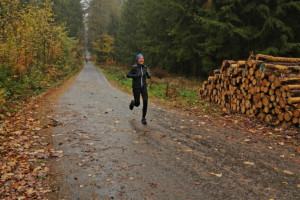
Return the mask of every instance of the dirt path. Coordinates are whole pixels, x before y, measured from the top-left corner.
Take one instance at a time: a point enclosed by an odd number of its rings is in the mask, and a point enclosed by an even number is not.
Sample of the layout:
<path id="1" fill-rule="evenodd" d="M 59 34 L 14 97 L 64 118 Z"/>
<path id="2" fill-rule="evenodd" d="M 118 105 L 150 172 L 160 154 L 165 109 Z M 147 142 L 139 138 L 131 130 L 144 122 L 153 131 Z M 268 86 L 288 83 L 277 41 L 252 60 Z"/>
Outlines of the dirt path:
<path id="1" fill-rule="evenodd" d="M 300 199 L 300 166 L 297 160 L 299 156 L 291 145 L 280 146 L 269 139 L 254 135 L 249 139 L 249 133 L 233 128 L 220 126 L 205 116 L 195 116 L 151 103 L 148 110 L 148 126 L 140 124 L 141 114 L 141 107 L 129 111 L 128 106 L 131 96 L 123 93 L 111 86 L 100 72 L 92 64 L 88 63 L 70 87 L 55 104 L 55 113 L 53 117 L 58 121 L 58 126 L 51 128 L 52 144 L 57 150 L 63 151 L 63 157 L 52 161 L 52 182 L 54 191 L 49 199 L 216 199 Z"/>

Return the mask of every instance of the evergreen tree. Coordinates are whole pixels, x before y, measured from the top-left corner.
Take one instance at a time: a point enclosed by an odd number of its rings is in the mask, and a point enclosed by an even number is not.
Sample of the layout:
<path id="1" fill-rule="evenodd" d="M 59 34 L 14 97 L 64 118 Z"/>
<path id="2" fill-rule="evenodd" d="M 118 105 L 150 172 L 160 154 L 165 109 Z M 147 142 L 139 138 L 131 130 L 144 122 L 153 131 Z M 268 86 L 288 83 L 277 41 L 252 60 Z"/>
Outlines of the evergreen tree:
<path id="1" fill-rule="evenodd" d="M 134 38 L 139 51 L 143 53 L 149 66 L 157 66 L 161 67 L 165 69 L 170 66 L 169 51 L 171 44 L 167 31 L 169 26 L 167 22 L 167 18 L 171 15 L 174 10 L 170 9 L 167 4 L 157 0 L 152 1 L 144 1 L 140 6 L 142 7 L 138 9 L 143 11 L 139 12 L 136 18 L 137 21 L 134 23 L 137 25 L 136 30 L 135 36 Z M 137 54 L 138 52 L 134 52 Z"/>
<path id="2" fill-rule="evenodd" d="M 138 37 L 138 17 L 140 10 L 141 12 L 141 7 L 143 3 L 143 0 L 128 0 L 124 2 L 124 5 L 121 14 L 121 19 L 117 35 L 116 52 L 116 57 L 118 62 L 124 64 L 131 64 L 135 61 L 134 59 L 136 54 L 143 51 L 138 45 L 138 41 L 139 42 L 143 41 L 141 40 L 143 39 Z"/>
<path id="3" fill-rule="evenodd" d="M 300 12 L 300 1 L 276 0 L 272 1 L 268 0 L 253 0 L 249 1 L 243 0 L 169 0 L 162 1 L 156 0 L 151 1 L 141 0 L 129 0 L 124 3 L 122 11 L 121 21 L 117 38 L 117 45 L 116 49 L 118 62 L 130 64 L 131 59 L 136 53 L 140 52 L 144 53 L 147 58 L 147 63 L 154 67 L 159 66 L 164 68 L 171 72 L 207 76 L 214 68 L 219 68 L 222 60 L 227 59 L 245 59 L 249 56 L 249 52 L 270 54 L 275 56 L 300 57 L 300 26 L 297 22 Z"/>
<path id="4" fill-rule="evenodd" d="M 68 35 L 71 37 L 75 37 L 81 39 L 79 40 L 83 40 L 84 34 L 84 25 L 83 18 L 84 14 L 83 7 L 80 0 L 55 0 L 54 2 L 53 9 L 56 16 L 55 18 L 58 23 L 62 23 L 65 24 L 68 29 Z"/>
<path id="5" fill-rule="evenodd" d="M 89 6 L 87 10 L 88 16 L 87 22 L 88 34 L 88 43 L 89 49 L 92 53 L 94 47 L 92 43 L 98 40 L 100 40 L 107 35 L 114 37 L 117 35 L 117 29 L 120 19 L 120 8 L 122 4 L 123 0 L 91 0 L 89 4 Z"/>

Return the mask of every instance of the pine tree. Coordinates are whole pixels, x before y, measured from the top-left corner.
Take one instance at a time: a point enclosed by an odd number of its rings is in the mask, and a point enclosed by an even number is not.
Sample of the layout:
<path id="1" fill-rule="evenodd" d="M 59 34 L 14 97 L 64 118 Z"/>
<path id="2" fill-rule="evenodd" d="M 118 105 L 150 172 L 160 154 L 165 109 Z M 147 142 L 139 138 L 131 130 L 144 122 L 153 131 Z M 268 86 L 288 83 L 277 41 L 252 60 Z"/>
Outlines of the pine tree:
<path id="1" fill-rule="evenodd" d="M 123 0 L 91 0 L 89 6 L 87 10 L 88 16 L 87 22 L 88 36 L 88 43 L 89 49 L 92 53 L 94 48 L 95 47 L 91 44 L 99 40 L 107 35 L 109 35 L 113 37 L 116 37 L 117 33 L 117 31 L 120 19 L 120 8 L 122 5 Z"/>
<path id="2" fill-rule="evenodd" d="M 270 54 L 275 56 L 300 57 L 300 25 L 297 21 L 300 14 L 300 1 L 276 0 L 272 1 L 268 0 L 261 1 L 257 0 L 167 0 L 163 1 L 155 0 L 151 1 L 141 0 L 127 0 L 122 10 L 121 22 L 119 29 L 117 40 L 117 59 L 122 63 L 130 63 L 131 59 L 127 57 L 132 57 L 139 52 L 146 54 L 146 61 L 153 67 L 159 66 L 164 68 L 171 72 L 207 76 L 214 68 L 219 68 L 222 60 L 227 59 L 245 59 L 249 56 L 249 52 Z"/>
<path id="3" fill-rule="evenodd" d="M 138 25 L 139 21 L 138 20 L 139 11 L 140 11 L 143 4 L 143 0 L 128 0 L 124 2 L 123 8 L 121 14 L 121 19 L 117 35 L 116 50 L 116 57 L 118 62 L 124 64 L 132 64 L 135 60 L 134 61 L 135 55 L 136 55 L 141 52 L 142 53 L 141 49 L 138 45 L 138 43 L 142 41 L 142 38 L 138 38 L 138 30 L 139 32 Z"/>
<path id="4" fill-rule="evenodd" d="M 56 22 L 59 23 L 65 24 L 68 29 L 68 35 L 71 37 L 75 37 L 81 39 L 79 40 L 83 40 L 84 34 L 84 27 L 83 16 L 84 14 L 83 7 L 80 0 L 55 0 L 54 3 L 53 8 L 55 15 Z"/>

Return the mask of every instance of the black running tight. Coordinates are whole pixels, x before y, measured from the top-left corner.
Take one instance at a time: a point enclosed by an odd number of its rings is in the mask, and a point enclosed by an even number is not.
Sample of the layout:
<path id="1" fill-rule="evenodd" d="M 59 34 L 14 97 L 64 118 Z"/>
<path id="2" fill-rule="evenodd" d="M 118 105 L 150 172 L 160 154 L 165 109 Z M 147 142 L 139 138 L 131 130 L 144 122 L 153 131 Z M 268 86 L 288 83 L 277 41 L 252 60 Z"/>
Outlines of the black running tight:
<path id="1" fill-rule="evenodd" d="M 145 86 L 146 87 L 138 88 L 133 88 L 133 93 L 134 97 L 135 105 L 137 108 L 140 104 L 140 95 L 142 95 L 143 103 L 143 116 L 141 117 L 145 118 L 146 116 L 147 111 L 148 99 L 147 87 Z"/>

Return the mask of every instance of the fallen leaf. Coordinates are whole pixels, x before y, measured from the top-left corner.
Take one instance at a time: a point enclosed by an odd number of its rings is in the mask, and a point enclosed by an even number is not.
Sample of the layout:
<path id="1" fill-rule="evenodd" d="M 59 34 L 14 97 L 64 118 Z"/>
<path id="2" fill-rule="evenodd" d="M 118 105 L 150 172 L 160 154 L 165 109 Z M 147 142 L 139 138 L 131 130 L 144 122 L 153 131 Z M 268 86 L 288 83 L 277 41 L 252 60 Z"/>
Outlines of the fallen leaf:
<path id="1" fill-rule="evenodd" d="M 200 183 L 198 182 L 194 182 L 194 185 L 200 185 Z"/>
<path id="2" fill-rule="evenodd" d="M 250 142 L 252 140 L 250 139 L 245 139 L 244 142 Z"/>
<path id="3" fill-rule="evenodd" d="M 32 130 L 38 131 L 42 129 L 40 127 L 36 127 Z"/>
<path id="4" fill-rule="evenodd" d="M 282 184 L 289 184 L 286 182 L 282 182 Z"/>
<path id="5" fill-rule="evenodd" d="M 166 137 L 166 135 L 165 134 L 161 134 L 160 137 L 161 138 Z"/>
<path id="6" fill-rule="evenodd" d="M 88 174 L 89 177 L 92 177 L 94 175 L 92 174 Z"/>
<path id="7" fill-rule="evenodd" d="M 247 130 L 252 133 L 256 133 L 256 131 L 252 129 Z"/>
<path id="8" fill-rule="evenodd" d="M 31 195 L 36 192 L 32 189 L 34 188 L 30 188 L 28 189 L 27 189 L 25 193 L 28 195 Z"/>
<path id="9" fill-rule="evenodd" d="M 218 177 L 222 177 L 222 173 L 220 174 L 210 173 L 210 175 L 217 176 Z"/>
<path id="10" fill-rule="evenodd" d="M 250 165 L 254 166 L 254 162 L 251 162 L 248 161 L 244 162 L 244 164 L 249 165 Z"/>
<path id="11" fill-rule="evenodd" d="M 282 172 L 289 175 L 293 175 L 294 173 L 289 170 L 285 170 Z"/>
<path id="12" fill-rule="evenodd" d="M 195 135 L 194 137 L 198 139 L 202 139 L 202 136 L 200 135 Z"/>
<path id="13" fill-rule="evenodd" d="M 3 174 L 1 177 L 1 181 L 5 181 L 11 179 L 14 175 L 14 173 L 5 173 L 7 174 Z"/>
<path id="14" fill-rule="evenodd" d="M 190 149 L 186 149 L 185 152 L 191 152 L 194 151 Z"/>
<path id="15" fill-rule="evenodd" d="M 128 178 L 132 181 L 135 179 L 132 177 Z"/>
<path id="16" fill-rule="evenodd" d="M 109 179 L 106 179 L 107 182 L 111 184 L 115 184 L 115 182 Z"/>

